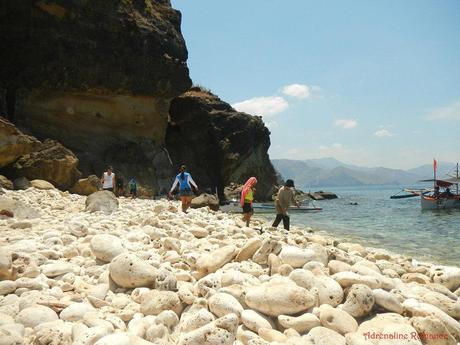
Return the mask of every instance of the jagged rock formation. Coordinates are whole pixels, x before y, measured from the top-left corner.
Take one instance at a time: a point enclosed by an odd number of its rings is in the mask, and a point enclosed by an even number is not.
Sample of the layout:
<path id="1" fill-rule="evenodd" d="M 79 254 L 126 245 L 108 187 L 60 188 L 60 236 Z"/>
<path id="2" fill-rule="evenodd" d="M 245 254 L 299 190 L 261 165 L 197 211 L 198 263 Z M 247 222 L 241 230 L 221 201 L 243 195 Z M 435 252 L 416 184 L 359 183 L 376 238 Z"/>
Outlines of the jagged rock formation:
<path id="1" fill-rule="evenodd" d="M 243 183 L 251 176 L 256 176 L 258 180 L 256 197 L 263 200 L 271 197 L 273 187 L 276 182 L 276 173 L 269 160 L 267 152 L 270 145 L 269 131 L 265 126 L 261 118 L 236 111 L 228 104 L 221 100 L 216 96 L 199 88 L 192 88 L 191 90 L 176 98 L 171 103 L 170 114 L 171 120 L 166 137 L 166 143 L 174 165 L 186 164 L 197 182 L 199 181 L 201 187 L 217 187 L 220 199 L 224 197 L 224 187 L 233 182 Z"/>
<path id="2" fill-rule="evenodd" d="M 2 117 L 0 117 L 0 168 L 12 163 L 17 160 L 21 156 L 31 152 L 37 148 L 41 143 L 35 138 L 24 134 L 16 128 L 13 124 Z"/>
<path id="3" fill-rule="evenodd" d="M 31 180 L 36 179 L 45 180 L 62 189 L 68 189 L 76 182 L 81 175 L 77 168 L 79 162 L 76 156 L 57 141 L 48 139 L 42 143 L 34 137 L 26 135 L 19 130 L 11 123 L 0 116 L 0 171 L 15 180 L 15 188 L 24 189 L 31 186 L 27 179 Z"/>
<path id="4" fill-rule="evenodd" d="M 11 176 L 24 176 L 30 180 L 37 179 L 48 181 L 59 188 L 65 190 L 71 188 L 81 176 L 80 172 L 77 168 L 79 162 L 77 158 L 71 151 L 67 149 L 58 142 L 54 140 L 47 139 L 41 144 L 37 150 L 28 154 L 21 156 L 19 159 L 6 169 L 7 174 Z"/>
<path id="5" fill-rule="evenodd" d="M 156 1 L 150 0 L 78 1 L 5 1 L 0 4 L 0 39 L 5 49 L 0 49 L 0 60 L 2 64 L 0 71 L 0 106 L 12 121 L 31 130 L 40 139 L 49 137 L 57 140 L 76 153 L 81 161 L 81 168 L 85 175 L 93 173 L 101 174 L 106 164 L 114 165 L 116 172 L 126 175 L 135 173 L 140 182 L 152 182 L 162 177 L 158 167 L 168 167 L 164 174 L 170 176 L 170 167 L 164 149 L 164 139 L 168 119 L 169 101 L 190 87 L 191 83 L 186 63 L 187 51 L 180 30 L 181 14 L 172 8 L 168 0 Z"/>

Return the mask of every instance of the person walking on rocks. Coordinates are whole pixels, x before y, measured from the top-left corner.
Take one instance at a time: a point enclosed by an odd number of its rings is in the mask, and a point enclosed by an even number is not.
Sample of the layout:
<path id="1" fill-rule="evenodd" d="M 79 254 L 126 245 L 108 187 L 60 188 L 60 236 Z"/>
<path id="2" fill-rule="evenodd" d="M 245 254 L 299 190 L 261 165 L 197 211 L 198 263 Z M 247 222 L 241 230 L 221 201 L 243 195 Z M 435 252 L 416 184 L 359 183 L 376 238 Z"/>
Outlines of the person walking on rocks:
<path id="1" fill-rule="evenodd" d="M 294 180 L 288 179 L 285 183 L 285 185 L 279 189 L 275 202 L 275 206 L 277 214 L 272 226 L 276 228 L 282 220 L 283 224 L 285 230 L 289 230 L 290 226 L 290 219 L 288 211 L 292 203 L 298 207 L 301 205 L 295 200 Z"/>
<path id="2" fill-rule="evenodd" d="M 115 179 L 115 175 L 112 171 L 112 167 L 108 165 L 107 170 L 107 171 L 103 173 L 103 175 L 101 179 L 102 187 L 103 190 L 114 192 L 116 180 Z"/>
<path id="3" fill-rule="evenodd" d="M 254 187 L 257 183 L 257 179 L 254 177 L 250 177 L 243 186 L 242 190 L 241 195 L 240 203 L 243 209 L 243 221 L 246 221 L 246 226 L 249 227 L 250 219 L 254 213 L 252 205 L 254 198 L 255 189 Z"/>
<path id="4" fill-rule="evenodd" d="M 133 177 L 132 177 L 129 182 L 129 189 L 131 198 L 136 198 L 137 194 L 137 183 L 135 178 Z"/>
<path id="5" fill-rule="evenodd" d="M 190 206 L 193 197 L 192 186 L 196 189 L 198 189 L 197 185 L 190 174 L 186 170 L 186 165 L 181 165 L 179 174 L 176 177 L 171 189 L 169 193 L 170 197 L 172 196 L 172 192 L 179 186 L 179 194 L 182 204 L 182 210 L 185 214 Z"/>

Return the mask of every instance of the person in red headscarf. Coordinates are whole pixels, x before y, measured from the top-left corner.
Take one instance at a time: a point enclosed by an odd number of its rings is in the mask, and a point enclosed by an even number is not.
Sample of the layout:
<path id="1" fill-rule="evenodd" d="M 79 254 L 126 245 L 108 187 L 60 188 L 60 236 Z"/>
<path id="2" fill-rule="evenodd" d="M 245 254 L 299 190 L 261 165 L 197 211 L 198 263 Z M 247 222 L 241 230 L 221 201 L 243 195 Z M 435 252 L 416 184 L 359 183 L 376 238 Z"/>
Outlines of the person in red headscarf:
<path id="1" fill-rule="evenodd" d="M 243 187 L 241 195 L 240 203 L 243 209 L 243 220 L 246 221 L 246 226 L 249 227 L 250 219 L 253 214 L 253 209 L 252 204 L 254 199 L 255 189 L 254 187 L 257 183 L 257 179 L 254 177 L 250 177 L 246 182 Z"/>

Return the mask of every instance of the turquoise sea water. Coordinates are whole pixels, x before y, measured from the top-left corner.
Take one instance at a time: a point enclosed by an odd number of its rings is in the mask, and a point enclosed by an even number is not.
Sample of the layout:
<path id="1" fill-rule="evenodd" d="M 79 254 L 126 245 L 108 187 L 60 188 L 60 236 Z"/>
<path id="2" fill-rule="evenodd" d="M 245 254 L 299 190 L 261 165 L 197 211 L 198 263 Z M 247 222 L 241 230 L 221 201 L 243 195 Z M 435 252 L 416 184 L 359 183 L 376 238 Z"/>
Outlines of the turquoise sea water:
<path id="1" fill-rule="evenodd" d="M 391 200 L 390 196 L 400 191 L 401 187 L 386 187 L 321 188 L 325 190 L 332 191 L 338 194 L 339 199 L 313 202 L 318 206 L 323 208 L 323 212 L 303 214 L 291 214 L 291 224 L 296 225 L 300 224 L 310 226 L 316 230 L 323 230 L 334 236 L 343 239 L 348 239 L 369 246 L 387 249 L 394 252 L 408 255 L 419 259 L 433 262 L 460 266 L 460 210 L 438 211 L 421 211 L 419 197 Z M 349 205 L 355 201 L 360 205 Z"/>

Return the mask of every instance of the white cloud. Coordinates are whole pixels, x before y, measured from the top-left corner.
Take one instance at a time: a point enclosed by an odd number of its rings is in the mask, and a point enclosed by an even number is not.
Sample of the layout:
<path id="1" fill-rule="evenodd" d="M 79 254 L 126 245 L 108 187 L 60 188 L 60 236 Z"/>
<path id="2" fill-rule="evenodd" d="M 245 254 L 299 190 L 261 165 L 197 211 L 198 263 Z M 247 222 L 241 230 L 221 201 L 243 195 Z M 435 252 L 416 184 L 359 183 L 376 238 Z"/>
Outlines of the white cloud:
<path id="1" fill-rule="evenodd" d="M 334 123 L 335 126 L 341 127 L 344 129 L 352 129 L 356 127 L 358 123 L 357 124 L 357 120 L 351 119 L 338 119 L 340 120 L 336 120 Z"/>
<path id="2" fill-rule="evenodd" d="M 394 136 L 395 135 L 386 129 L 382 128 L 382 129 L 377 130 L 373 135 L 379 138 L 390 137 Z"/>
<path id="3" fill-rule="evenodd" d="M 282 88 L 282 93 L 288 96 L 289 96 L 302 99 L 307 98 L 309 97 L 311 93 L 311 89 L 309 86 L 301 84 L 289 84 L 291 85 L 287 85 Z M 317 88 L 316 86 L 315 89 Z"/>
<path id="4" fill-rule="evenodd" d="M 232 107 L 239 111 L 245 112 L 253 115 L 257 115 L 267 117 L 280 113 L 286 110 L 289 106 L 288 102 L 282 97 L 278 96 L 269 96 L 267 97 L 257 97 L 233 104 L 232 103 Z"/>
<path id="5" fill-rule="evenodd" d="M 460 101 L 452 104 L 448 106 L 438 108 L 433 111 L 428 115 L 426 117 L 427 120 L 435 121 L 436 120 L 460 120 Z"/>
<path id="6" fill-rule="evenodd" d="M 278 123 L 275 121 L 268 121 L 270 122 L 265 122 L 265 126 L 270 129 L 272 129 L 278 127 Z"/>

